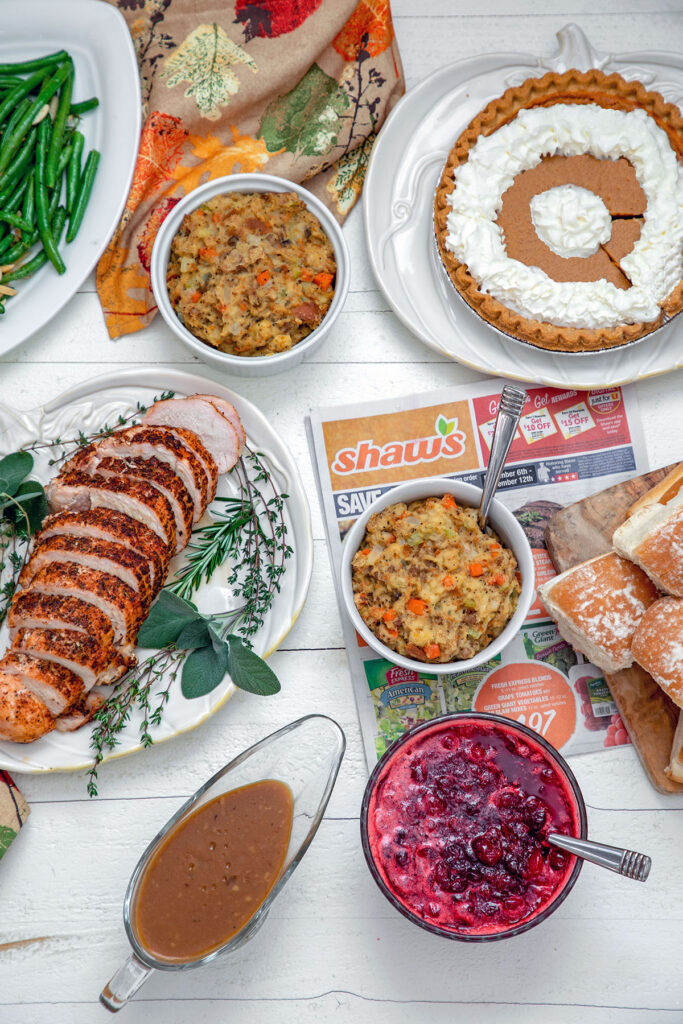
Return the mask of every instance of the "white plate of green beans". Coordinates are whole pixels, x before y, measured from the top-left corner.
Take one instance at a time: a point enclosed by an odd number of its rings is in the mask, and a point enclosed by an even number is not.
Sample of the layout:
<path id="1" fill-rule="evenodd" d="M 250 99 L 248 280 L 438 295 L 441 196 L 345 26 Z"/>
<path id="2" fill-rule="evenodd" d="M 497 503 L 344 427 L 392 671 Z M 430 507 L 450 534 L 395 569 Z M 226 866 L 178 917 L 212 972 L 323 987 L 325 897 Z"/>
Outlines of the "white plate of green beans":
<path id="1" fill-rule="evenodd" d="M 123 211 L 134 171 L 140 136 L 140 85 L 134 49 L 127 25 L 116 7 L 96 0 L 25 0 L 14 9 L 10 27 L 0 38 L 0 356 L 26 340 L 63 308 L 83 283 L 108 244 Z"/>

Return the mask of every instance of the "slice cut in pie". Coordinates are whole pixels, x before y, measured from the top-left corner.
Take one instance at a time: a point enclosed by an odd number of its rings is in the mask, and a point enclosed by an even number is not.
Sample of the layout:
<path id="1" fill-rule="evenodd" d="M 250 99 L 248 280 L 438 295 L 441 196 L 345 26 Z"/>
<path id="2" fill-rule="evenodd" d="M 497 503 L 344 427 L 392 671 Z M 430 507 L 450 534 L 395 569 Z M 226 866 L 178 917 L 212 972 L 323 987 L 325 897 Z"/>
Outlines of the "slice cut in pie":
<path id="1" fill-rule="evenodd" d="M 435 237 L 442 261 L 457 291 L 482 318 L 511 336 L 545 349 L 572 352 L 596 351 L 623 345 L 650 333 L 683 308 L 683 120 L 680 110 L 640 84 L 598 71 L 571 71 L 528 79 L 490 103 L 466 128 L 454 145 L 442 173 L 435 200 Z"/>

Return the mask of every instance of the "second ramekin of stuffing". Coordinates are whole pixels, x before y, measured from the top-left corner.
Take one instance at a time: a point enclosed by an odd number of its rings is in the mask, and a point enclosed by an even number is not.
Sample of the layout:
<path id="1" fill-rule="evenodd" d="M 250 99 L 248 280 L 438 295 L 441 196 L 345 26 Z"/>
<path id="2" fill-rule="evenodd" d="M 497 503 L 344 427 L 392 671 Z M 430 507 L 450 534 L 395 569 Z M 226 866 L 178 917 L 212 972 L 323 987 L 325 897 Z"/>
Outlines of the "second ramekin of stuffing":
<path id="1" fill-rule="evenodd" d="M 278 373 L 300 364 L 329 334 L 343 306 L 349 287 L 349 254 L 340 226 L 329 210 L 304 187 L 270 174 L 235 174 L 210 181 L 185 196 L 167 215 L 156 237 L 151 258 L 151 283 L 160 314 L 177 337 L 192 353 L 218 369 L 240 376 L 263 376 Z"/>
<path id="2" fill-rule="evenodd" d="M 476 515 L 482 491 L 476 486 L 447 478 L 426 478 L 398 485 L 375 500 L 351 527 L 344 541 L 341 568 L 341 589 L 344 605 L 353 625 L 365 642 L 384 658 L 404 668 L 440 675 L 472 669 L 495 656 L 508 644 L 524 622 L 535 595 L 534 561 L 526 535 L 510 510 L 494 498 L 485 532 L 480 531 Z"/>

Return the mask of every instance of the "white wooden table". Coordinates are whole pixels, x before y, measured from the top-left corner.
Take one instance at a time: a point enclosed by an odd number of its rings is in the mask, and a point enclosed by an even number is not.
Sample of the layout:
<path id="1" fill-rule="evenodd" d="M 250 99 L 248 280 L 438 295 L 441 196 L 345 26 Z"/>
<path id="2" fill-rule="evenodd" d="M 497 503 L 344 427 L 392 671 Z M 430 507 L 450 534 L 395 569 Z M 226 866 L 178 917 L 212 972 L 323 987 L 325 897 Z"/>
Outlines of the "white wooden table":
<path id="1" fill-rule="evenodd" d="M 367 775 L 302 419 L 310 407 L 471 381 L 476 374 L 429 351 L 401 326 L 377 290 L 366 256 L 361 209 L 356 209 L 345 228 L 353 259 L 352 287 L 345 311 L 318 358 L 286 378 L 234 381 L 189 358 L 160 323 L 115 343 L 107 339 L 92 279 L 44 331 L 0 362 L 0 400 L 29 408 L 94 375 L 125 366 L 177 366 L 221 380 L 263 408 L 291 446 L 311 496 L 315 543 L 314 578 L 305 611 L 272 663 L 282 682 L 282 694 L 267 700 L 241 693 L 200 729 L 142 754 L 111 763 L 101 771 L 100 799 L 89 800 L 81 775 L 17 777 L 33 809 L 28 825 L 0 864 L 0 1021 L 4 1024 L 95 1024 L 108 1018 L 97 1002 L 99 990 L 128 953 L 120 907 L 129 875 L 148 840 L 184 798 L 232 755 L 287 721 L 317 709 L 335 717 L 346 731 L 349 750 L 319 835 L 258 937 L 233 957 L 197 972 L 153 977 L 123 1014 L 130 1024 L 328 1022 L 451 1022 L 549 1024 L 580 1019 L 583 1023 L 683 1021 L 683 831 L 682 798 L 659 796 L 646 781 L 632 749 L 624 748 L 571 759 L 588 803 L 591 835 L 650 852 L 655 865 L 646 886 L 586 866 L 570 899 L 542 926 L 513 940 L 478 947 L 441 940 L 411 925 L 386 903 L 367 872 L 359 843 L 358 812 Z M 601 50 L 675 49 L 683 40 L 683 0 L 476 0 L 393 0 L 395 22 L 409 88 L 436 68 L 457 59 L 494 50 L 553 51 L 556 30 L 574 19 Z M 681 459 L 681 373 L 637 384 L 652 466 Z"/>

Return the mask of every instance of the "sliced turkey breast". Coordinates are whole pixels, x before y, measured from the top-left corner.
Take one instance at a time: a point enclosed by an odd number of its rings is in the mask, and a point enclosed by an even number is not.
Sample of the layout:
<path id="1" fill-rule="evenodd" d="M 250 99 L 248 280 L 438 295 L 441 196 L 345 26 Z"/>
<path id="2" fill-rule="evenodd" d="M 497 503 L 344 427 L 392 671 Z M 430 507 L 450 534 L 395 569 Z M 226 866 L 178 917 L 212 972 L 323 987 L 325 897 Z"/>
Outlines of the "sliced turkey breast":
<path id="1" fill-rule="evenodd" d="M 77 512 L 60 512 L 49 515 L 43 522 L 42 528 L 36 535 L 36 544 L 53 536 L 65 535 L 87 537 L 120 543 L 148 559 L 151 569 L 154 597 L 159 592 L 165 580 L 171 552 L 161 537 L 138 520 L 132 518 L 124 513 L 108 508 L 95 508 Z"/>
<path id="2" fill-rule="evenodd" d="M 91 691 L 83 696 L 67 713 L 62 715 L 55 720 L 55 729 L 61 732 L 70 732 L 76 730 L 89 721 L 106 701 L 109 695 L 109 690 L 95 686 Z"/>
<path id="3" fill-rule="evenodd" d="M 155 403 L 143 416 L 143 422 L 147 424 L 168 426 L 174 429 L 179 428 L 191 431 L 197 436 L 212 455 L 219 473 L 224 473 L 231 469 L 239 457 L 243 442 L 232 422 L 211 402 L 200 396 L 194 396 L 182 399 L 170 399 Z"/>
<path id="4" fill-rule="evenodd" d="M 68 668 L 56 663 L 15 651 L 9 650 L 0 662 L 0 674 L 13 676 L 36 697 L 44 703 L 51 715 L 56 716 L 66 713 L 83 698 L 85 692 L 82 679 Z"/>
<path id="5" fill-rule="evenodd" d="M 176 539 L 178 550 L 186 546 L 192 529 L 195 508 L 192 497 L 181 479 L 170 465 L 155 458 L 146 459 L 138 458 L 116 458 L 99 456 L 94 444 L 82 449 L 66 463 L 64 469 L 77 469 L 89 474 L 96 473 L 106 478 L 125 476 L 132 479 L 141 479 L 155 487 L 168 499 L 174 514 L 176 529 Z"/>
<path id="6" fill-rule="evenodd" d="M 138 426 L 119 431 L 100 441 L 96 445 L 98 457 L 157 459 L 168 464 L 178 474 L 190 493 L 195 507 L 194 522 L 198 521 L 215 494 L 215 484 L 212 490 L 210 477 L 194 450 L 172 431 L 167 428 Z"/>
<path id="7" fill-rule="evenodd" d="M 115 643 L 122 655 L 127 656 L 134 648 L 138 630 L 148 611 L 148 604 L 138 594 L 116 577 L 110 574 L 71 563 L 60 564 L 52 563 L 40 570 L 32 580 L 31 592 L 76 597 L 97 607 L 111 622 L 114 632 Z"/>
<path id="8" fill-rule="evenodd" d="M 75 630 L 55 629 L 34 629 L 19 629 L 12 642 L 12 648 L 17 651 L 64 666 L 80 677 L 86 690 L 90 690 L 94 685 L 114 682 L 126 672 L 128 667 L 124 659 L 111 649 L 103 649 L 96 640 Z"/>
<path id="9" fill-rule="evenodd" d="M 44 703 L 25 687 L 16 675 L 0 672 L 0 738 L 21 743 L 33 742 L 49 732 L 55 727 L 55 720 Z"/>
<path id="10" fill-rule="evenodd" d="M 74 629 L 93 637 L 105 648 L 111 648 L 114 644 L 114 632 L 111 622 L 105 614 L 94 605 L 76 597 L 42 593 L 29 590 L 18 594 L 12 604 L 7 619 L 11 638 L 20 628 L 43 628 Z"/>
<path id="11" fill-rule="evenodd" d="M 80 511 L 96 507 L 112 508 L 140 521 L 163 539 L 172 551 L 176 550 L 175 518 L 168 500 L 155 488 L 141 480 L 133 480 L 126 478 L 107 478 L 75 471 L 54 478 L 46 487 L 48 501 L 52 510 L 67 510 Z"/>
<path id="12" fill-rule="evenodd" d="M 119 578 L 150 603 L 152 598 L 152 584 L 149 563 L 145 557 L 119 543 L 97 539 L 68 536 L 54 536 L 40 541 L 34 548 L 30 558 L 22 571 L 18 581 L 20 587 L 27 588 L 38 571 L 51 562 L 71 562 L 109 573 Z"/>
<path id="13" fill-rule="evenodd" d="M 229 421 L 236 431 L 240 445 L 240 450 L 246 443 L 246 433 L 239 415 L 235 407 L 224 399 L 218 397 L 213 395 L 197 394 L 192 397 L 209 402 Z"/>

